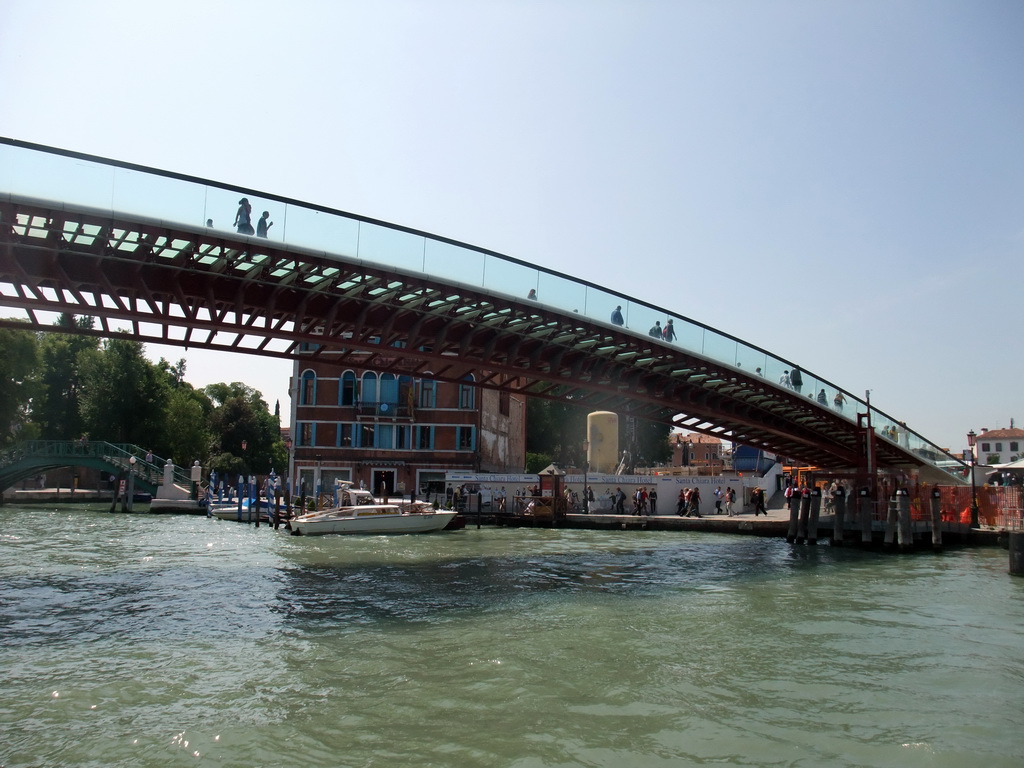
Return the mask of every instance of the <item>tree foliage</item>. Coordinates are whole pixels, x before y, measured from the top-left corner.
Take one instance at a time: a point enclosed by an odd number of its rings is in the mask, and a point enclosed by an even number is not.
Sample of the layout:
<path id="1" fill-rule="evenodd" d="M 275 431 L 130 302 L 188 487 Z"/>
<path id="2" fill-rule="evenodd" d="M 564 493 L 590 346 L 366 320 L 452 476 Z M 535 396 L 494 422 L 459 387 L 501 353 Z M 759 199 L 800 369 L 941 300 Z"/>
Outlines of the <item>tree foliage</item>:
<path id="1" fill-rule="evenodd" d="M 0 442 L 32 438 L 72 440 L 86 434 L 91 440 L 133 444 L 185 467 L 198 459 L 203 466 L 222 470 L 263 474 L 274 468 L 283 472 L 287 461 L 287 451 L 281 439 L 279 417 L 270 413 L 260 392 L 242 383 L 217 384 L 198 390 L 185 381 L 185 360 L 150 362 L 141 343 L 120 339 L 100 341 L 90 336 L 61 332 L 39 334 L 27 331 L 0 331 Z M 92 329 L 93 318 L 62 315 L 56 323 L 57 327 Z"/>
<path id="2" fill-rule="evenodd" d="M 41 368 L 39 372 L 40 391 L 32 406 L 32 419 L 42 437 L 74 439 L 84 433 L 85 429 L 80 403 L 82 389 L 81 360 L 85 355 L 99 349 L 99 340 L 88 336 L 59 333 L 42 334 L 39 340 Z M 61 314 L 54 324 L 59 327 L 76 327 L 84 329 L 92 329 L 93 318 Z"/>
<path id="3" fill-rule="evenodd" d="M 240 382 L 207 385 L 203 391 L 216 406 L 211 416 L 211 431 L 216 436 L 212 449 L 218 460 L 213 466 L 219 472 L 234 473 L 240 463 L 242 473 L 267 474 L 272 468 L 280 472 L 287 460 L 287 453 L 280 436 L 280 426 L 278 418 L 270 413 L 266 403 L 258 391 Z"/>
<path id="4" fill-rule="evenodd" d="M 142 343 L 113 338 L 104 342 L 99 350 L 92 351 L 79 358 L 83 385 L 80 403 L 86 433 L 92 438 L 114 442 L 144 445 L 161 439 L 166 418 L 170 389 L 167 379 L 145 356 Z"/>
<path id="5" fill-rule="evenodd" d="M 31 429 L 30 416 L 30 405 L 40 390 L 39 373 L 40 350 L 35 334 L 28 330 L 0 329 L 0 446 L 5 446 L 15 441 L 34 437 L 37 430 Z"/>

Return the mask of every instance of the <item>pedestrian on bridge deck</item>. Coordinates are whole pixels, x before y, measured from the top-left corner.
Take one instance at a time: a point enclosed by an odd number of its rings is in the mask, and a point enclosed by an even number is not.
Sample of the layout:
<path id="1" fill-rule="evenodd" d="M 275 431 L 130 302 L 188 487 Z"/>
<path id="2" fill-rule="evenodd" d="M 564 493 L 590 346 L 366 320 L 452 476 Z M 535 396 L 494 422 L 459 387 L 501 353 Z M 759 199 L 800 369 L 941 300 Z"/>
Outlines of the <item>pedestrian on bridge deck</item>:
<path id="1" fill-rule="evenodd" d="M 254 234 L 254 230 L 251 222 L 251 215 L 252 207 L 247 198 L 244 197 L 239 200 L 239 207 L 236 213 L 234 224 L 239 234 L 250 235 Z"/>
<path id="2" fill-rule="evenodd" d="M 673 324 L 673 320 L 669 318 L 663 327 L 662 334 L 663 340 L 672 343 L 677 337 Z"/>
<path id="3" fill-rule="evenodd" d="M 621 310 L 621 305 L 616 307 L 611 314 L 611 323 L 618 326 L 624 326 L 624 319 Z"/>
<path id="4" fill-rule="evenodd" d="M 269 211 L 264 211 L 260 219 L 257 223 L 257 231 L 256 233 L 258 237 L 267 238 L 269 230 L 273 225 L 272 221 L 268 222 L 269 216 Z"/>
<path id="5" fill-rule="evenodd" d="M 792 389 L 799 394 L 801 392 L 803 383 L 801 371 L 797 368 L 793 368 L 789 375 L 790 382 Z"/>

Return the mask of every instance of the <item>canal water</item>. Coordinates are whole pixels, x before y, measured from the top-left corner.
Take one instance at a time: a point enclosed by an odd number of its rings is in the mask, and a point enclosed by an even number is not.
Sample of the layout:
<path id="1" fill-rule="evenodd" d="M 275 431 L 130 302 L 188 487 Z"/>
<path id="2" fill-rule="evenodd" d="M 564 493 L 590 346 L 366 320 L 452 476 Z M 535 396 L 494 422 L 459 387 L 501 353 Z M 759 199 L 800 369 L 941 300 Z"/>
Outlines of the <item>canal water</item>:
<path id="1" fill-rule="evenodd" d="M 781 540 L 711 534 L 483 528 L 431 535 L 303 538 L 237 523 L 194 517 L 110 514 L 100 509 L 4 506 L 0 516 L 0 766 L 25 766 L 614 766 L 1015 766 L 1024 762 L 1024 579 L 1007 576 L 1007 551 L 989 548 L 899 557 L 830 548 L 793 547 Z"/>

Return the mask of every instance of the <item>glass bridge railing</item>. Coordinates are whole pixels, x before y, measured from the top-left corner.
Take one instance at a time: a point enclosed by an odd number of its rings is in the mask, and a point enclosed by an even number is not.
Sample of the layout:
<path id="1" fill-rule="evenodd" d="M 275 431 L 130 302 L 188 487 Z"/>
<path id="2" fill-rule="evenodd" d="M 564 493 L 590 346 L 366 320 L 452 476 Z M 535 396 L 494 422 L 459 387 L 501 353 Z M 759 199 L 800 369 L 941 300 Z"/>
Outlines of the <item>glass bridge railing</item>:
<path id="1" fill-rule="evenodd" d="M 520 298 L 532 295 L 543 305 L 610 325 L 611 312 L 620 306 L 626 330 L 644 337 L 657 321 L 672 324 L 676 337 L 668 343 L 778 384 L 795 365 L 736 338 L 652 304 L 526 262 L 428 234 L 281 197 L 176 174 L 0 137 L 0 193 L 31 197 L 187 225 L 235 232 L 234 220 L 243 196 L 250 202 L 252 227 L 266 210 L 272 223 L 268 241 L 322 252 L 325 256 L 360 260 Z M 803 383 L 799 393 L 817 405 L 850 420 L 869 409 L 866 402 L 801 368 Z M 878 435 L 934 463 L 958 460 L 896 420 L 872 407 L 870 417 Z"/>

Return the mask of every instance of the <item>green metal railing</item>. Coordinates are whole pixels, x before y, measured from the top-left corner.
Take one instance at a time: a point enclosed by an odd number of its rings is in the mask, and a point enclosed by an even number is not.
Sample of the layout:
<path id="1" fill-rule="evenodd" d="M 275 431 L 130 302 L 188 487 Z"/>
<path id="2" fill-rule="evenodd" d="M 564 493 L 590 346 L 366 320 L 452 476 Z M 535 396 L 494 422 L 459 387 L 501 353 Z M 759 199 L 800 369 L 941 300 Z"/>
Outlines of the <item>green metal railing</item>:
<path id="1" fill-rule="evenodd" d="M 132 473 L 155 486 L 162 483 L 166 459 L 154 455 L 147 461 L 148 452 L 136 445 L 124 443 L 111 443 L 103 441 L 84 441 L 34 440 L 20 443 L 0 451 L 0 471 L 26 460 L 49 463 L 53 466 L 74 466 L 86 460 L 100 461 L 127 473 Z M 191 481 L 190 469 L 174 465 L 172 476 L 174 484 L 189 488 Z"/>

